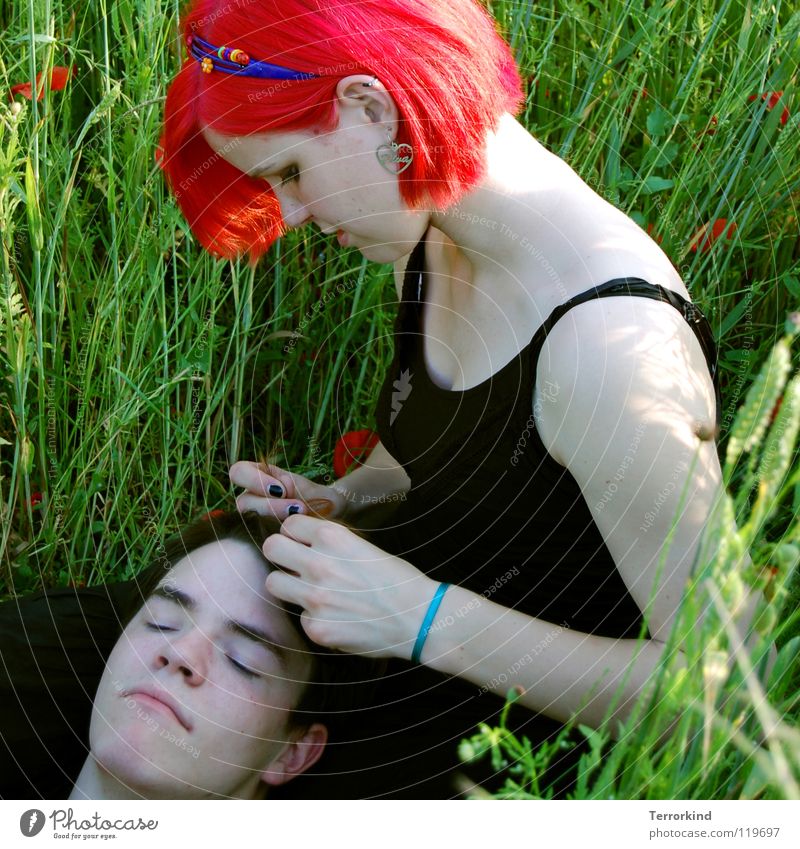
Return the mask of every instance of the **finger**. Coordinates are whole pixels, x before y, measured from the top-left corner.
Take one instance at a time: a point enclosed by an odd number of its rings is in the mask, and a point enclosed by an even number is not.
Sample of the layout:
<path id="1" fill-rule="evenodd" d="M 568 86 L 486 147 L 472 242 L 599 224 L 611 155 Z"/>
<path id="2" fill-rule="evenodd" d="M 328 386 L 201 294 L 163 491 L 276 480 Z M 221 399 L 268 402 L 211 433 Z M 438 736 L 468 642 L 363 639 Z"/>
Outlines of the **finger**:
<path id="1" fill-rule="evenodd" d="M 229 472 L 230 479 L 233 484 L 244 488 L 252 493 L 266 497 L 289 498 L 296 498 L 297 495 L 292 477 L 284 471 L 272 465 L 263 466 L 255 462 L 239 461 L 231 466 Z"/>
<path id="2" fill-rule="evenodd" d="M 308 509 L 306 504 L 279 499 L 267 498 L 249 493 L 243 493 L 236 497 L 237 510 L 241 513 L 254 512 L 267 517 L 273 517 L 282 523 L 288 517 Z"/>
<path id="3" fill-rule="evenodd" d="M 292 539 L 314 548 L 321 552 L 332 554 L 343 551 L 356 544 L 359 548 L 368 547 L 378 557 L 382 559 L 386 557 L 386 553 L 340 522 L 303 512 L 296 515 L 290 515 L 283 522 L 280 528 L 280 533 Z"/>
<path id="4" fill-rule="evenodd" d="M 315 555 L 309 556 L 310 548 L 279 533 L 273 533 L 262 543 L 262 552 L 267 560 L 278 568 L 287 570 L 302 578 L 307 574 L 310 559 Z"/>
<path id="5" fill-rule="evenodd" d="M 311 641 L 319 645 L 332 649 L 337 649 L 338 647 L 333 645 L 331 641 L 324 636 L 326 630 L 322 630 L 321 620 L 314 618 L 308 610 L 304 608 L 300 617 L 301 625 L 306 634 Z"/>
<path id="6" fill-rule="evenodd" d="M 265 584 L 266 591 L 278 599 L 304 607 L 307 599 L 307 588 L 303 581 L 295 576 L 279 570 L 274 570 L 268 574 Z"/>
<path id="7" fill-rule="evenodd" d="M 311 546 L 316 535 L 321 526 L 335 524 L 338 528 L 338 523 L 333 523 L 321 518 L 308 515 L 302 512 L 289 516 L 284 520 L 280 530 L 281 534 L 306 545 Z"/>

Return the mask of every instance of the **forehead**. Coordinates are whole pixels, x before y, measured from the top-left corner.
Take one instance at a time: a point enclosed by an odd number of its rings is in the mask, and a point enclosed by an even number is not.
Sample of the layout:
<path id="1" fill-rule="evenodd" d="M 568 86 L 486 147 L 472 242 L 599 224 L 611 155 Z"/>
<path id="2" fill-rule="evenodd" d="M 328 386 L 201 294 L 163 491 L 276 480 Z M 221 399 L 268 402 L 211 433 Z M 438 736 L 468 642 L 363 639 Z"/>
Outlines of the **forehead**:
<path id="1" fill-rule="evenodd" d="M 291 157 L 301 155 L 308 156 L 319 147 L 323 137 L 308 133 L 283 133 L 279 132 L 256 134 L 241 136 L 226 136 L 218 133 L 210 128 L 204 128 L 202 133 L 209 146 L 219 155 L 244 172 L 248 173 L 272 164 L 279 168 L 287 165 Z"/>
<path id="2" fill-rule="evenodd" d="M 254 545 L 243 540 L 229 539 L 220 539 L 205 544 L 186 554 L 166 573 L 166 578 L 195 582 L 207 588 L 221 588 L 227 585 L 239 586 L 245 584 L 254 589 L 256 577 L 266 576 L 267 568 Z"/>

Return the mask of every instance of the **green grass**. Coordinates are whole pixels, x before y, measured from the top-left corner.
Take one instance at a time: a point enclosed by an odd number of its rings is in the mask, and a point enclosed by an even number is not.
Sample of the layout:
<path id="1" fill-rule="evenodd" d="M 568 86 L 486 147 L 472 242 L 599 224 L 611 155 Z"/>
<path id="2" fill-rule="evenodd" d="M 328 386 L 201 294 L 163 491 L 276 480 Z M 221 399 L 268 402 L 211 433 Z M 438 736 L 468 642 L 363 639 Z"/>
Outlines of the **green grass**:
<path id="1" fill-rule="evenodd" d="M 300 472 L 328 463 L 336 438 L 346 430 L 371 426 L 379 379 L 391 353 L 390 333 L 396 296 L 389 266 L 374 266 L 311 231 L 287 236 L 257 268 L 214 262 L 198 248 L 164 186 L 153 157 L 166 85 L 177 67 L 176 4 L 127 0 L 78 6 L 39 1 L 0 6 L 0 88 L 5 89 L 57 64 L 79 68 L 65 90 L 49 92 L 12 117 L 5 94 L 0 107 L 0 592 L 5 596 L 72 581 L 92 583 L 131 576 L 153 555 L 163 536 L 205 511 L 231 502 L 226 467 L 277 445 L 276 461 Z M 800 16 L 790 4 L 676 0 L 644 11 L 641 3 L 486 3 L 512 44 L 529 90 L 521 120 L 543 144 L 563 157 L 595 190 L 653 232 L 708 316 L 718 338 L 724 411 L 720 445 L 724 457 L 733 420 L 760 366 L 784 332 L 785 315 L 800 304 L 798 94 Z M 642 756 L 652 739 L 640 733 L 586 770 L 585 795 L 780 796 L 800 781 L 795 737 L 784 745 L 793 785 L 775 783 L 784 773 L 758 759 L 752 745 L 764 723 L 749 711 L 735 664 L 722 689 L 746 716 L 731 739 L 732 714 L 715 718 L 710 744 L 692 736 L 707 718 L 702 705 L 687 711 L 675 739 L 660 753 Z M 793 447 L 786 472 L 759 513 L 752 552 L 757 567 L 796 537 L 800 484 Z M 729 471 L 728 480 L 740 525 L 755 510 L 760 476 L 755 449 Z M 771 708 L 794 725 L 800 672 L 792 650 L 779 683 L 768 691 Z M 723 217 L 737 229 L 705 251 L 689 249 L 698 228 Z M 777 635 L 786 642 L 799 595 L 797 580 L 782 585 L 789 600 L 776 620 Z M 675 705 L 692 705 L 701 670 L 670 688 Z M 761 93 L 784 92 L 772 110 Z M 285 351 L 292 330 L 303 336 Z"/>

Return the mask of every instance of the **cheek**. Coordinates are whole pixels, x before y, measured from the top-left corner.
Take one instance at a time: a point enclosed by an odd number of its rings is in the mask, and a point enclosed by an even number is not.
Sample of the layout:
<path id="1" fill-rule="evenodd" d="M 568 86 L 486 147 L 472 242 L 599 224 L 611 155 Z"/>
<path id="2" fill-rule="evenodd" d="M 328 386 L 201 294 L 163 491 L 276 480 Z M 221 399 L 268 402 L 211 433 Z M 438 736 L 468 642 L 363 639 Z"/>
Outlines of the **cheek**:
<path id="1" fill-rule="evenodd" d="M 198 709 L 206 724 L 226 729 L 239 731 L 256 728 L 259 722 L 272 706 L 283 705 L 283 696 L 279 692 L 277 684 L 273 686 L 270 679 L 249 679 L 232 667 L 228 668 L 229 664 L 226 659 L 210 676 L 198 692 Z"/>
<path id="2" fill-rule="evenodd" d="M 237 697 L 228 707 L 229 713 L 242 727 L 246 726 L 253 733 L 259 734 L 259 729 L 276 727 L 287 721 L 291 714 L 292 710 L 299 700 L 299 689 L 289 677 L 282 672 L 276 672 L 275 677 L 268 677 L 251 687 L 237 690 Z"/>
<path id="3" fill-rule="evenodd" d="M 141 678 L 142 669 L 147 648 L 139 641 L 131 638 L 129 634 L 123 633 L 110 654 L 102 677 L 99 691 L 119 693 L 128 685 Z"/>
<path id="4" fill-rule="evenodd" d="M 283 699 L 278 699 L 273 695 L 239 693 L 235 696 L 230 694 L 208 708 L 196 727 L 193 741 L 202 754 L 227 762 L 234 772 L 243 767 L 257 768 L 272 750 L 283 745 L 288 739 L 288 723 L 291 713 L 290 704 L 283 705 Z"/>

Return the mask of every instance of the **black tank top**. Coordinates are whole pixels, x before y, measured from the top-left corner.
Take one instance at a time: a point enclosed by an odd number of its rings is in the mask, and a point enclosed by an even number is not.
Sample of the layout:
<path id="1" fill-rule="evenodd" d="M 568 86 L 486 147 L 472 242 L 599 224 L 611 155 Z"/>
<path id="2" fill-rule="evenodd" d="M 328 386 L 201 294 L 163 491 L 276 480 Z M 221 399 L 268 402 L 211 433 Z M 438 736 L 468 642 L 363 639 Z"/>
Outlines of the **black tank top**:
<path id="1" fill-rule="evenodd" d="M 424 291 L 424 235 L 408 259 L 395 331 L 395 352 L 379 396 L 376 414 L 378 434 L 387 450 L 407 470 L 412 487 L 397 511 L 391 528 L 386 528 L 381 543 L 437 580 L 459 584 L 496 602 L 550 622 L 588 633 L 620 638 L 638 635 L 642 614 L 628 592 L 573 476 L 548 453 L 536 432 L 532 412 L 537 358 L 550 328 L 571 308 L 592 298 L 627 295 L 660 299 L 680 310 L 696 334 L 705 355 L 715 387 L 717 426 L 721 415 L 716 349 L 709 322 L 697 307 L 674 292 L 637 278 L 619 278 L 589 289 L 556 308 L 517 357 L 484 382 L 464 391 L 442 390 L 429 378 L 423 358 L 420 320 Z"/>

